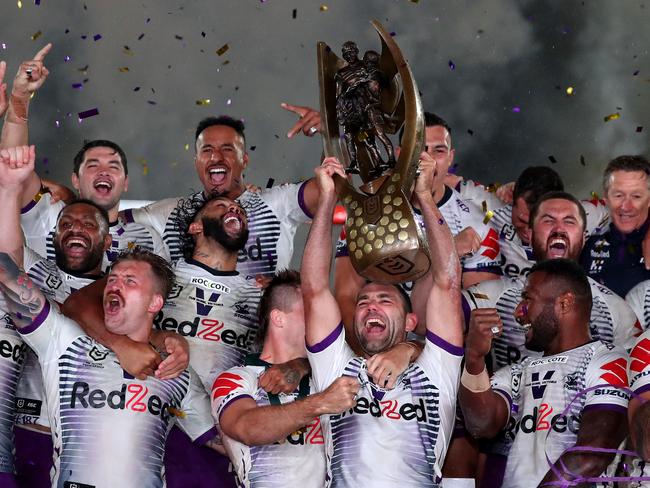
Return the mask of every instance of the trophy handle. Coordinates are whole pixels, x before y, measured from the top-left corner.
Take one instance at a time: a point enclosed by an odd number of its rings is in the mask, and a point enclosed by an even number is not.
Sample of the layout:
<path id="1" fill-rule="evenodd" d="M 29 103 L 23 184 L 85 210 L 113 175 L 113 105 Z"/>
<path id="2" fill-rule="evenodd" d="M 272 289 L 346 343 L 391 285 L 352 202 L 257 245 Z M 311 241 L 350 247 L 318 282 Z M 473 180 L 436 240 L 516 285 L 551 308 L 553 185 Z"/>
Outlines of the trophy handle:
<path id="1" fill-rule="evenodd" d="M 410 68 L 403 55 L 395 42 L 378 21 L 374 20 L 371 23 L 380 36 L 382 44 L 382 52 L 380 60 L 381 69 L 393 80 L 398 73 L 402 87 L 402 97 L 398 100 L 389 100 L 396 111 L 404 113 L 404 132 L 400 149 L 400 154 L 396 163 L 395 172 L 401 175 L 401 186 L 406 195 L 411 193 L 417 172 L 417 163 L 424 144 L 424 121 L 422 103 Z M 390 61 L 391 56 L 394 62 Z"/>

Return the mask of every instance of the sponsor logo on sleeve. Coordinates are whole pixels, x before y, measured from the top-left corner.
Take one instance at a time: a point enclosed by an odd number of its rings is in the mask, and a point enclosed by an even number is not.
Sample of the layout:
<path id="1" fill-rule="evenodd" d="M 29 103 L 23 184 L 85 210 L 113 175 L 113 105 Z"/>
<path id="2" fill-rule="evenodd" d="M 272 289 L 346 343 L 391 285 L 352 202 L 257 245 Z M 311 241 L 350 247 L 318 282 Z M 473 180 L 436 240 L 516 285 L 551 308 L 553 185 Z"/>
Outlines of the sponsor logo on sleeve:
<path id="1" fill-rule="evenodd" d="M 603 372 L 600 376 L 601 379 L 613 386 L 618 386 L 625 387 L 628 385 L 627 370 L 627 362 L 625 358 L 620 358 L 613 361 L 603 364 L 600 368 Z"/>

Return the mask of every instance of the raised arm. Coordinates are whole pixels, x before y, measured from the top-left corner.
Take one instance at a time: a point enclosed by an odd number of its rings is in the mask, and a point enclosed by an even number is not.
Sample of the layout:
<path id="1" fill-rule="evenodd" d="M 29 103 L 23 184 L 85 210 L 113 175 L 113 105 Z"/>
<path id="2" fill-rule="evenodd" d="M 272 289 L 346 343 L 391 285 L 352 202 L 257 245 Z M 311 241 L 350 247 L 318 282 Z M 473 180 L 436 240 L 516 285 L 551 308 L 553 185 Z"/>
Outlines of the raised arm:
<path id="1" fill-rule="evenodd" d="M 25 61 L 21 64 L 14 80 L 0 140 L 0 148 L 28 145 L 28 114 L 30 101 L 35 92 L 41 87 L 49 75 L 49 71 L 44 65 L 44 59 L 53 46 L 47 43 L 31 60 Z M 34 171 L 24 183 L 21 205 L 25 206 L 33 199 L 40 189 L 41 184 L 38 176 Z"/>
<path id="2" fill-rule="evenodd" d="M 33 283 L 28 275 L 16 264 L 8 253 L 0 250 L 0 289 L 4 294 L 7 304 L 8 311 L 11 315 L 14 323 L 17 329 L 22 329 L 30 325 L 43 309 L 47 302 L 46 298 L 38 287 Z"/>
<path id="3" fill-rule="evenodd" d="M 3 216 L 0 220 L 0 250 L 9 254 L 20 268 L 23 264 L 23 251 L 24 241 L 20 221 L 21 199 L 24 183 L 33 172 L 35 157 L 35 146 L 22 146 L 0 149 L 0 206 L 3 210 Z"/>
<path id="4" fill-rule="evenodd" d="M 420 174 L 416 182 L 415 192 L 419 202 L 422 213 L 431 255 L 431 272 L 433 283 L 428 296 L 426 310 L 426 325 L 427 331 L 432 332 L 449 343 L 459 347 L 463 345 L 463 331 L 461 317 L 462 313 L 460 298 L 461 276 L 460 262 L 456 251 L 453 237 L 433 199 L 432 190 L 437 180 L 444 178 L 445 174 L 437 174 L 436 167 L 436 162 L 427 152 L 422 152 L 420 156 Z"/>
<path id="5" fill-rule="evenodd" d="M 337 198 L 333 178 L 334 173 L 345 178 L 345 172 L 340 162 L 334 158 L 326 158 L 321 165 L 315 170 L 319 193 L 318 205 L 305 247 L 301 268 L 301 285 L 304 301 L 306 324 L 306 340 L 308 345 L 313 345 L 322 341 L 337 327 L 341 320 L 341 315 L 336 301 L 329 287 L 329 277 L 333 251 L 332 240 L 332 217 Z"/>

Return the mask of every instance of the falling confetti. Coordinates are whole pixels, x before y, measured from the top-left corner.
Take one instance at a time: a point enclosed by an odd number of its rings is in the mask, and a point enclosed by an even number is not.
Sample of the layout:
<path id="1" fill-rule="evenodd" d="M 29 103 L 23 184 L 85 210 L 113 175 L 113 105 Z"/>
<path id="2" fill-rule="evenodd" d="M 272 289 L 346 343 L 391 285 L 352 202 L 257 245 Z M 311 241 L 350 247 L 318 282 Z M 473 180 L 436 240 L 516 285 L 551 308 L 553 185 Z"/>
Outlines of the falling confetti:
<path id="1" fill-rule="evenodd" d="M 42 33 L 43 32 L 39 30 L 31 36 L 31 40 L 34 41 L 40 37 L 41 37 Z"/>
<path id="2" fill-rule="evenodd" d="M 175 39 L 179 40 L 183 40 L 183 37 L 179 35 L 175 35 L 175 37 L 174 35 Z"/>
<path id="3" fill-rule="evenodd" d="M 4 43 L 1 44 L 3 50 L 6 50 L 6 44 Z"/>
<path id="4" fill-rule="evenodd" d="M 170 406 L 168 408 L 167 406 L 168 413 L 173 416 L 175 416 L 181 418 L 185 418 L 186 416 L 185 412 L 183 412 L 183 411 Z"/>
<path id="5" fill-rule="evenodd" d="M 128 67 L 120 67 L 119 70 L 119 72 L 123 73 L 128 72 L 130 71 Z"/>
<path id="6" fill-rule="evenodd" d="M 639 133 L 643 131 L 643 126 L 637 126 L 636 128 L 636 132 Z"/>
<path id="7" fill-rule="evenodd" d="M 255 145 L 251 146 L 250 146 L 249 150 L 251 151 L 255 151 L 256 147 Z"/>
<path id="8" fill-rule="evenodd" d="M 319 10 L 322 12 L 324 12 L 328 10 L 328 6 L 325 4 L 321 4 Z"/>
<path id="9" fill-rule="evenodd" d="M 134 55 L 134 54 L 128 45 L 124 45 L 123 52 L 128 55 Z"/>
<path id="10" fill-rule="evenodd" d="M 152 100 L 147 100 L 147 103 L 151 105 L 157 105 L 157 102 L 156 102 Z"/>
<path id="11" fill-rule="evenodd" d="M 472 292 L 472 294 L 475 298 L 480 299 L 488 300 L 489 298 L 489 296 L 487 294 Z"/>
<path id="12" fill-rule="evenodd" d="M 186 143 L 184 147 L 184 150 L 187 151 L 189 150 L 189 143 Z"/>
<path id="13" fill-rule="evenodd" d="M 582 155 L 580 155 L 580 163 L 582 166 L 586 166 L 586 162 L 584 156 Z"/>
<path id="14" fill-rule="evenodd" d="M 633 74 L 633 76 L 637 76 L 638 75 L 640 71 L 638 70 L 636 70 Z"/>
<path id="15" fill-rule="evenodd" d="M 96 41 L 100 40 L 103 37 L 99 34 L 97 34 L 93 36 L 93 40 Z"/>
<path id="16" fill-rule="evenodd" d="M 35 5 L 39 6 L 40 4 L 40 0 L 35 0 Z"/>
<path id="17" fill-rule="evenodd" d="M 70 61 L 71 60 L 70 56 L 66 55 L 64 58 L 64 62 L 66 62 L 66 63 Z"/>
<path id="18" fill-rule="evenodd" d="M 474 135 L 474 131 L 470 129 L 469 130 L 468 128 L 467 133 L 472 136 Z"/>
<path id="19" fill-rule="evenodd" d="M 146 35 L 143 33 L 141 33 L 138 38 L 138 40 L 140 40 Z"/>
<path id="20" fill-rule="evenodd" d="M 267 182 L 266 187 L 267 189 L 273 187 L 274 183 L 274 178 L 269 178 Z"/>
<path id="21" fill-rule="evenodd" d="M 512 112 L 519 113 L 521 110 L 519 106 L 516 106 L 512 108 Z"/>
<path id="22" fill-rule="evenodd" d="M 83 83 L 74 83 L 73 85 L 72 83 L 72 88 L 75 89 L 79 89 L 83 88 Z"/>
<path id="23" fill-rule="evenodd" d="M 482 208 L 484 215 L 483 224 L 486 225 L 491 219 L 494 215 L 494 213 L 492 210 L 488 210 L 486 201 L 482 201 Z"/>
<path id="24" fill-rule="evenodd" d="M 556 159 L 553 155 L 549 155 L 551 156 L 548 156 L 549 161 L 554 164 L 558 162 L 557 161 Z"/>
<path id="25" fill-rule="evenodd" d="M 207 99 L 200 99 L 195 101 L 196 105 L 203 106 L 209 105 L 211 102 L 211 100 L 206 98 Z"/>
<path id="26" fill-rule="evenodd" d="M 568 86 L 566 90 L 566 94 L 569 96 L 572 96 L 574 93 L 574 88 L 572 86 Z"/>
<path id="27" fill-rule="evenodd" d="M 144 177 L 145 176 L 148 174 L 149 170 L 147 163 L 147 160 L 143 158 L 140 158 L 139 163 L 141 164 L 143 172 Z"/>
<path id="28" fill-rule="evenodd" d="M 22 2 L 23 1 L 19 0 L 17 2 L 17 6 L 20 10 L 22 7 Z"/>
<path id="29" fill-rule="evenodd" d="M 297 9 L 293 9 L 292 14 L 292 18 L 295 19 L 297 18 Z"/>
<path id="30" fill-rule="evenodd" d="M 226 103 L 226 105 L 230 106 L 232 104 L 232 100 L 230 99 L 228 99 Z"/>
<path id="31" fill-rule="evenodd" d="M 216 54 L 219 56 L 221 56 L 226 53 L 229 49 L 229 45 L 228 44 L 224 44 L 224 45 L 217 50 L 216 49 Z"/>
<path id="32" fill-rule="evenodd" d="M 141 88 L 138 86 L 134 88 L 133 91 L 136 92 L 140 90 Z"/>
<path id="33" fill-rule="evenodd" d="M 79 121 L 80 121 L 87 118 L 95 116 L 99 114 L 99 112 L 97 108 L 93 108 L 88 110 L 81 112 L 78 113 L 78 117 Z"/>
<path id="34" fill-rule="evenodd" d="M 456 67 L 453 61 L 451 60 L 448 61 L 448 65 L 451 71 L 455 70 L 455 66 Z"/>
<path id="35" fill-rule="evenodd" d="M 619 112 L 615 112 L 604 117 L 604 122 L 608 122 L 612 120 L 616 120 L 620 118 L 620 114 Z"/>

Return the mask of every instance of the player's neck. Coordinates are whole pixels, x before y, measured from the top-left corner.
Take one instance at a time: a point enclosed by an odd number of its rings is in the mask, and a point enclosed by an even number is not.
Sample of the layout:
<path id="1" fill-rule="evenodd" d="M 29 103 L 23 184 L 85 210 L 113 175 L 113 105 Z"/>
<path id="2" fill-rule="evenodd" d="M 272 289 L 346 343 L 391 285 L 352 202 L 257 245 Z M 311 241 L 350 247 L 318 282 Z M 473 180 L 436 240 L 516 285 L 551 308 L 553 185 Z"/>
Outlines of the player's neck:
<path id="1" fill-rule="evenodd" d="M 304 341 L 298 341 L 294 344 L 284 338 L 280 338 L 273 336 L 268 336 L 265 341 L 259 358 L 271 364 L 283 364 L 293 359 L 306 357 L 306 351 Z"/>
<path id="2" fill-rule="evenodd" d="M 582 346 L 592 341 L 592 340 L 588 332 L 588 324 L 575 324 L 565 323 L 560 325 L 561 329 L 575 331 L 580 330 L 581 332 L 577 333 L 575 332 L 564 335 L 558 335 L 555 339 L 544 352 L 544 356 L 550 356 L 562 353 Z"/>
<path id="3" fill-rule="evenodd" d="M 119 213 L 119 201 L 118 204 L 112 208 L 107 211 L 109 220 L 109 224 L 113 224 L 113 223 L 117 222 Z"/>
<path id="4" fill-rule="evenodd" d="M 237 252 L 229 251 L 225 250 L 220 244 L 206 240 L 197 246 L 192 256 L 193 259 L 210 268 L 217 271 L 235 271 L 237 263 Z"/>

